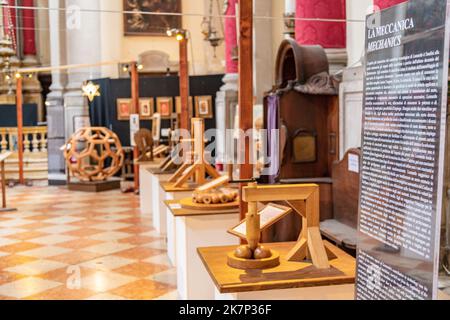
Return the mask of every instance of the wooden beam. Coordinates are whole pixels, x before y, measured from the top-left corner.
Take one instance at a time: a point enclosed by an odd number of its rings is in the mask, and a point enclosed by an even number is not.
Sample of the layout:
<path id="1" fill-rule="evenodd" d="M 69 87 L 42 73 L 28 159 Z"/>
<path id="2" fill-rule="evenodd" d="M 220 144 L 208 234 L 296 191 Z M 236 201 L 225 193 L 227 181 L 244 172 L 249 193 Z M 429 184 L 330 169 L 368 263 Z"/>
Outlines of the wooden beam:
<path id="1" fill-rule="evenodd" d="M 239 3 L 239 87 L 239 128 L 245 132 L 253 127 L 253 0 L 240 0 Z M 253 166 L 250 162 L 250 141 L 244 143 L 243 150 L 239 150 L 244 156 L 245 161 L 240 166 L 240 179 L 245 180 L 253 178 Z M 248 208 L 247 203 L 243 201 L 241 195 L 240 212 L 241 219 L 244 219 Z M 242 189 L 246 184 L 240 184 L 240 193 L 242 196 Z"/>
<path id="2" fill-rule="evenodd" d="M 136 114 L 139 114 L 139 78 L 137 62 L 132 62 L 130 67 L 131 69 L 131 90 L 132 108 Z M 139 165 L 134 163 L 134 188 L 135 192 L 139 190 Z M 134 146 L 133 151 L 133 158 L 138 160 L 139 156 L 139 151 L 137 147 L 138 146 Z"/>
<path id="3" fill-rule="evenodd" d="M 189 100 L 189 77 L 188 54 L 188 40 L 186 36 L 181 40 L 179 40 L 179 86 L 181 106 L 181 110 L 180 129 L 190 130 L 190 119 L 192 116 L 193 112 L 190 107 Z"/>
<path id="4" fill-rule="evenodd" d="M 307 184 L 303 185 L 278 185 L 260 186 L 256 189 L 250 188 L 244 188 L 243 193 L 243 201 L 247 202 L 256 201 L 261 202 L 278 201 L 301 200 L 307 200 L 311 195 L 319 190 L 319 186 L 314 184 Z M 318 198 L 313 198 L 318 201 Z"/>
<path id="5" fill-rule="evenodd" d="M 17 146 L 18 150 L 18 154 L 19 176 L 19 184 L 25 184 L 24 173 L 24 163 L 23 158 L 24 154 L 23 137 L 23 84 L 23 77 L 18 77 L 16 85 L 16 98 L 17 120 L 17 136 L 18 142 Z"/>

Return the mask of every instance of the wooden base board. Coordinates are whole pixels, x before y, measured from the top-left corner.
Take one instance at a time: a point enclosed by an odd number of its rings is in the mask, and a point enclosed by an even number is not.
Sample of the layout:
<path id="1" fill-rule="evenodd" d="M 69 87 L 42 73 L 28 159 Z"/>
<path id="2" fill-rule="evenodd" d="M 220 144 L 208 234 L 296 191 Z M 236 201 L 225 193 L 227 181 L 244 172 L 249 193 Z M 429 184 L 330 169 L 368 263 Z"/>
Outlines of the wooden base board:
<path id="1" fill-rule="evenodd" d="M 273 268 L 262 270 L 253 270 L 249 271 L 237 269 L 230 267 L 227 262 L 228 254 L 234 250 L 237 246 L 198 248 L 199 256 L 220 293 L 230 293 L 297 288 L 351 284 L 355 282 L 355 270 L 356 266 L 355 259 L 340 249 L 328 242 L 324 240 L 325 248 L 331 252 L 336 258 L 330 260 L 331 269 L 317 269 L 312 263 L 307 261 L 301 262 L 291 262 L 286 260 L 286 256 L 296 242 L 263 244 L 265 247 L 280 253 L 280 265 Z"/>
<path id="2" fill-rule="evenodd" d="M 9 212 L 13 212 L 18 210 L 15 208 L 0 208 L 0 213 Z"/>
<path id="3" fill-rule="evenodd" d="M 68 184 L 68 189 L 71 191 L 75 191 L 90 192 L 94 193 L 108 191 L 118 189 L 120 189 L 120 180 L 105 180 L 107 181 L 85 182 L 72 182 Z"/>
<path id="4" fill-rule="evenodd" d="M 228 203 L 222 204 L 224 203 L 212 204 L 201 204 L 193 202 L 192 198 L 187 198 L 180 200 L 180 206 L 186 209 L 201 210 L 207 210 L 205 211 L 217 210 L 221 211 L 222 210 L 230 210 L 239 208 L 239 201 L 236 201 Z"/>
<path id="5" fill-rule="evenodd" d="M 272 256 L 266 259 L 245 259 L 239 258 L 235 256 L 234 252 L 230 252 L 228 255 L 227 262 L 229 266 L 236 269 L 247 270 L 260 270 L 274 268 L 280 265 L 280 256 L 278 252 L 271 250 Z"/>

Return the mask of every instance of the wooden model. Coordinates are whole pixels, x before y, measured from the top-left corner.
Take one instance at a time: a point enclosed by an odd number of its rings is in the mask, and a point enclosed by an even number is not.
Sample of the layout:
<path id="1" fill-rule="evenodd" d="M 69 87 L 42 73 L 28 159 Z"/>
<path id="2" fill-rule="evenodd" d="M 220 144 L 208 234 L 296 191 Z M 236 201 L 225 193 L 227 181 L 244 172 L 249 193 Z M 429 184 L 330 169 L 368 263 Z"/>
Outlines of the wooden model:
<path id="1" fill-rule="evenodd" d="M 266 250 L 259 244 L 261 232 L 259 218 L 257 212 L 257 202 L 265 203 L 283 201 L 297 212 L 302 217 L 302 229 L 296 245 L 291 250 L 285 259 L 289 261 L 302 262 L 306 259 L 310 259 L 315 267 L 319 269 L 326 269 L 330 268 L 328 257 L 320 232 L 319 209 L 319 186 L 314 184 L 296 185 L 279 185 L 259 186 L 253 184 L 243 189 L 243 201 L 248 203 L 249 210 L 246 216 L 247 238 L 248 245 L 239 247 L 234 253 L 230 253 L 228 257 L 228 264 L 233 267 L 241 269 L 259 269 L 270 268 L 277 265 L 273 260 L 277 260 L 277 253 Z"/>
<path id="2" fill-rule="evenodd" d="M 201 210 L 222 210 L 237 209 L 239 206 L 238 191 L 235 189 L 225 187 L 229 182 L 229 176 L 224 175 L 205 184 L 196 189 L 195 190 L 191 198 L 182 199 L 180 202 L 181 206 L 188 209 Z"/>
<path id="3" fill-rule="evenodd" d="M 8 152 L 0 153 L 0 164 L 1 184 L 2 204 L 0 208 L 0 212 L 2 212 L 15 211 L 16 209 L 7 208 L 6 199 L 6 182 L 5 167 L 5 163 L 6 159 L 10 157 L 13 153 L 9 151 Z"/>
<path id="4" fill-rule="evenodd" d="M 153 136 L 151 131 L 147 129 L 139 129 L 134 135 L 134 140 L 138 149 L 140 155 L 138 159 L 139 162 L 153 161 L 154 159 L 153 140 Z"/>
<path id="5" fill-rule="evenodd" d="M 86 182 L 104 181 L 113 176 L 121 169 L 124 161 L 124 152 L 120 141 L 117 135 L 108 129 L 103 127 L 86 127 L 80 129 L 72 135 L 64 147 L 64 156 L 70 173 L 81 181 Z"/>
<path id="6" fill-rule="evenodd" d="M 203 185 L 206 181 L 206 175 L 209 174 L 214 179 L 218 178 L 221 176 L 212 165 L 205 160 L 205 146 L 203 138 L 204 136 L 204 119 L 200 118 L 193 118 L 191 121 L 191 133 L 193 137 L 192 141 L 184 140 L 184 143 L 193 143 L 193 150 L 187 157 L 191 161 L 186 161 L 173 175 L 169 180 L 169 183 L 173 183 L 173 187 L 180 188 L 191 179 L 195 185 Z"/>

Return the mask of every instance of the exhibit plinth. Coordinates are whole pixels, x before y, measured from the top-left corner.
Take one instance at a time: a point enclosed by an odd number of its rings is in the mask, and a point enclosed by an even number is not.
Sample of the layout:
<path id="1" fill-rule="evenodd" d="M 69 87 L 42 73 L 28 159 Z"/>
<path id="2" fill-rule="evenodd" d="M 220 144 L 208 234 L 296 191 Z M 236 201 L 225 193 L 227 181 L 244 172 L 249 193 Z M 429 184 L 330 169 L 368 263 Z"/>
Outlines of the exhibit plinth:
<path id="1" fill-rule="evenodd" d="M 163 193 L 161 186 L 161 183 L 166 182 L 170 178 L 171 174 L 164 174 L 166 173 L 157 174 L 155 169 L 155 171 L 151 171 L 151 201 L 153 222 L 153 226 L 158 233 L 165 235 L 166 233 L 166 219 L 164 214 L 165 210 L 165 206 L 161 199 L 162 199 Z"/>
<path id="2" fill-rule="evenodd" d="M 154 171 L 158 170 L 159 164 L 160 166 L 160 161 L 157 160 L 152 162 L 139 162 L 141 161 L 136 162 L 139 167 L 139 184 L 140 210 L 143 215 L 148 215 L 152 214 L 152 189 L 151 176 Z"/>
<path id="3" fill-rule="evenodd" d="M 280 254 L 280 265 L 271 269 L 259 270 L 241 270 L 230 267 L 227 263 L 228 254 L 234 250 L 234 246 L 198 248 L 198 253 L 204 265 L 217 289 L 216 299 L 279 299 L 283 297 L 287 299 L 305 299 L 316 292 L 315 297 L 322 299 L 334 299 L 341 295 L 346 299 L 353 299 L 353 291 L 348 291 L 349 287 L 344 286 L 353 284 L 355 280 L 355 259 L 329 242 L 324 240 L 325 249 L 335 257 L 329 261 L 331 267 L 327 269 L 319 269 L 309 262 L 294 262 L 286 260 L 286 256 L 295 244 L 294 242 L 264 244 L 267 248 L 276 251 Z"/>
<path id="4" fill-rule="evenodd" d="M 194 189 L 193 186 L 186 185 L 186 188 L 179 188 L 173 187 L 173 184 L 166 182 L 161 182 L 159 201 L 160 205 L 159 219 L 160 219 L 161 234 L 165 234 L 167 238 L 167 248 L 169 259 L 174 267 L 176 264 L 176 252 L 175 248 L 176 242 L 176 238 L 175 221 L 173 215 L 169 214 L 169 210 L 164 202 L 171 200 L 180 200 L 187 197 L 191 196 Z"/>
<path id="5" fill-rule="evenodd" d="M 68 190 L 73 191 L 90 192 L 95 193 L 109 191 L 113 190 L 120 189 L 120 185 L 121 179 L 117 178 L 111 178 L 104 181 L 72 181 L 68 183 Z"/>
<path id="6" fill-rule="evenodd" d="M 202 263 L 197 253 L 197 248 L 209 245 L 217 246 L 222 245 L 237 245 L 239 240 L 235 237 L 223 231 L 225 227 L 234 225 L 239 219 L 239 214 L 238 210 L 229 210 L 219 211 L 215 210 L 207 211 L 186 209 L 181 207 L 178 201 L 166 201 L 170 214 L 175 221 L 176 233 L 177 284 L 179 297 L 184 300 L 214 300 L 214 285 Z"/>

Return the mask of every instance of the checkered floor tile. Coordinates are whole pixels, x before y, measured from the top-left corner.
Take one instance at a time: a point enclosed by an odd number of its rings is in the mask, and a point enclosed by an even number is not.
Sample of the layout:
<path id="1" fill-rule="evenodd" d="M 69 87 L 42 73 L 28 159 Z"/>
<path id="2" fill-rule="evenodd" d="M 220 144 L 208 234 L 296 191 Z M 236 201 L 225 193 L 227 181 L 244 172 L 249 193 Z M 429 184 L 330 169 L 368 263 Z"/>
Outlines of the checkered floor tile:
<path id="1" fill-rule="evenodd" d="M 68 191 L 65 187 L 16 187 L 8 190 L 8 206 L 18 208 L 16 212 L 0 213 L 0 300 L 28 299 L 43 300 L 77 300 L 176 299 L 176 273 L 168 261 L 165 241 L 152 229 L 151 217 L 141 217 L 139 210 L 139 200 L 137 196 L 113 191 L 97 194 Z"/>

